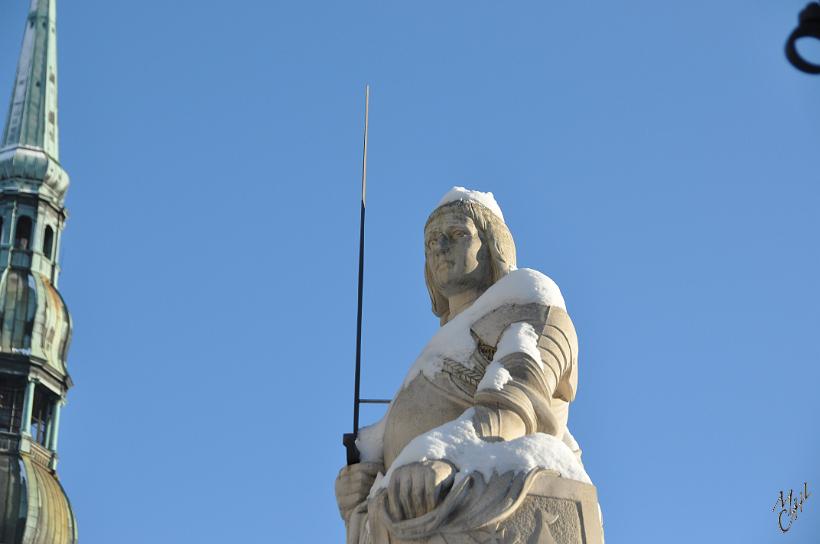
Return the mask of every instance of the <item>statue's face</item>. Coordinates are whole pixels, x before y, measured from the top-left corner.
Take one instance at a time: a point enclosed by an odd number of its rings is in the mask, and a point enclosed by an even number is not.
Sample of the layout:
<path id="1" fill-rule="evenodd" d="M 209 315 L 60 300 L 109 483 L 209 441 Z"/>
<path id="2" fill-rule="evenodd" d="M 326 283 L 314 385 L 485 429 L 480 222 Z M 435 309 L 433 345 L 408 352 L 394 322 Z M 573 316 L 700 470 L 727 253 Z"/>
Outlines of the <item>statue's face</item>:
<path id="1" fill-rule="evenodd" d="M 471 289 L 480 289 L 490 285 L 489 251 L 480 239 L 478 231 L 472 219 L 456 208 L 441 211 L 429 222 L 425 230 L 425 253 L 428 267 L 435 287 L 445 296 L 452 296 Z"/>

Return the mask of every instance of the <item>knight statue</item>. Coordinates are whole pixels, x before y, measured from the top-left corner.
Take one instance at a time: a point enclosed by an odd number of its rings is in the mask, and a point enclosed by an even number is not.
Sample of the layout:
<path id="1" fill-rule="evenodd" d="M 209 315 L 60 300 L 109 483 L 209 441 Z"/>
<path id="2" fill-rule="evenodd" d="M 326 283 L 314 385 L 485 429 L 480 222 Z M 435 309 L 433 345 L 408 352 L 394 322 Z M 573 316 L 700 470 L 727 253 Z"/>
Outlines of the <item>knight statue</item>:
<path id="1" fill-rule="evenodd" d="M 454 187 L 427 219 L 424 231 L 425 280 L 440 327 L 415 361 L 381 422 L 360 430 L 356 443 L 362 461 L 341 469 L 335 485 L 339 510 L 347 526 L 347 544 L 468 544 L 603 543 L 603 529 L 596 491 L 582 465 L 580 448 L 567 427 L 569 405 L 575 397 L 578 381 L 578 340 L 558 285 L 537 270 L 517 269 L 514 241 L 492 194 Z"/>

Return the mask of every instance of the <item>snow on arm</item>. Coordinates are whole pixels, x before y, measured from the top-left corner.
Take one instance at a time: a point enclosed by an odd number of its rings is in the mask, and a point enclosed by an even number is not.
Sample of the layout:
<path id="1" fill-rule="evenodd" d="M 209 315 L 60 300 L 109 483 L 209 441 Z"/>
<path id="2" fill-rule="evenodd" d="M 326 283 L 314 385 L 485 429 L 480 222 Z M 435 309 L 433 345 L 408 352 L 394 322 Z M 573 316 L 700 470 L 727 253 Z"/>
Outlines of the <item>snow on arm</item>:
<path id="1" fill-rule="evenodd" d="M 502 390 L 505 384 L 512 380 L 512 376 L 507 369 L 503 367 L 500 362 L 494 361 L 488 366 L 482 379 L 479 383 L 477 388 L 479 391 L 484 390 Z"/>
<path id="2" fill-rule="evenodd" d="M 501 336 L 492 362 L 487 368 L 483 377 L 477 388 L 479 391 L 486 390 L 501 390 L 506 383 L 512 380 L 510 373 L 500 362 L 504 357 L 514 353 L 524 353 L 530 356 L 543 369 L 537 345 L 539 335 L 529 323 L 519 322 L 510 325 Z"/>
<path id="3" fill-rule="evenodd" d="M 495 473 L 502 474 L 508 471 L 519 473 L 541 468 L 558 471 L 561 477 L 587 483 L 592 483 L 579 460 L 564 442 L 553 436 L 541 433 L 527 435 L 510 441 L 490 442 L 484 441 L 477 435 L 472 420 L 475 410 L 470 408 L 457 419 L 416 437 L 405 447 L 384 476 L 373 487 L 370 495 L 387 486 L 394 469 L 411 463 L 432 460 L 447 460 L 457 467 L 457 480 L 472 472 L 480 472 L 487 481 Z"/>
<path id="4" fill-rule="evenodd" d="M 360 454 L 360 460 L 363 462 L 374 462 L 383 463 L 383 443 L 385 427 L 387 416 L 385 415 L 382 419 L 372 425 L 364 427 L 358 430 L 356 441 L 356 446 Z"/>
<path id="5" fill-rule="evenodd" d="M 501 336 L 493 360 L 498 361 L 511 354 L 520 352 L 529 355 L 536 361 L 540 361 L 540 354 L 537 344 L 540 336 L 530 324 L 525 322 L 518 322 L 510 325 Z"/>

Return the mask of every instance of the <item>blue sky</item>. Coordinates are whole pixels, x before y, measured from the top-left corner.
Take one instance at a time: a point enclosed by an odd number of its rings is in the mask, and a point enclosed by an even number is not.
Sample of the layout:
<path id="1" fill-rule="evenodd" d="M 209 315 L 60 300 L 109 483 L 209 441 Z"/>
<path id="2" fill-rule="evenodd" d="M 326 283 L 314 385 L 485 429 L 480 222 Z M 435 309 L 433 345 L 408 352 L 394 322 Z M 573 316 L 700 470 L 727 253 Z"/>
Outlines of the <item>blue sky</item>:
<path id="1" fill-rule="evenodd" d="M 601 500 L 608 543 L 772 542 L 813 543 L 820 537 L 820 495 L 810 497 L 789 533 L 779 535 L 772 507 L 781 489 L 820 489 L 819 251 L 820 79 L 799 74 L 786 63 L 781 49 L 806 0 L 563 2 L 213 2 L 188 0 L 125 2 L 87 0 L 59 5 L 61 158 L 72 179 L 68 200 L 71 217 L 63 238 L 61 289 L 74 315 L 75 334 L 69 362 L 75 383 L 62 419 L 60 474 L 77 514 L 83 544 L 271 542 L 342 542 L 343 529 L 333 498 L 333 481 L 345 458 L 340 435 L 349 428 L 354 347 L 363 83 L 372 84 L 365 306 L 363 394 L 390 397 L 436 326 L 423 282 L 422 228 L 427 215 L 451 185 L 494 191 L 516 239 L 520 265 L 543 270 L 560 284 L 580 338 L 580 386 L 569 420 Z M 28 2 L 9 0 L 0 4 L 0 99 L 8 100 Z M 366 423 L 381 415 L 371 407 L 362 416 Z"/>

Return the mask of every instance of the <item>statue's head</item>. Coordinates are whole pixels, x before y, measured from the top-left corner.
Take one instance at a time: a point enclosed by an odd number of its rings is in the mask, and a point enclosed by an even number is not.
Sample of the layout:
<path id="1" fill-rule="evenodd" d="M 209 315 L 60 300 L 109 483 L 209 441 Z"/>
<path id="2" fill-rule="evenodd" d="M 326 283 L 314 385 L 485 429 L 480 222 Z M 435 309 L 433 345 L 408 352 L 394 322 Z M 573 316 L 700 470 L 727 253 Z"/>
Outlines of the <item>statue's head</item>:
<path id="1" fill-rule="evenodd" d="M 433 313 L 444 321 L 449 313 L 448 297 L 470 290 L 484 291 L 506 274 L 515 269 L 516 263 L 515 247 L 511 234 L 491 193 L 479 193 L 455 187 L 431 214 L 425 226 L 425 279 L 432 303 Z"/>

